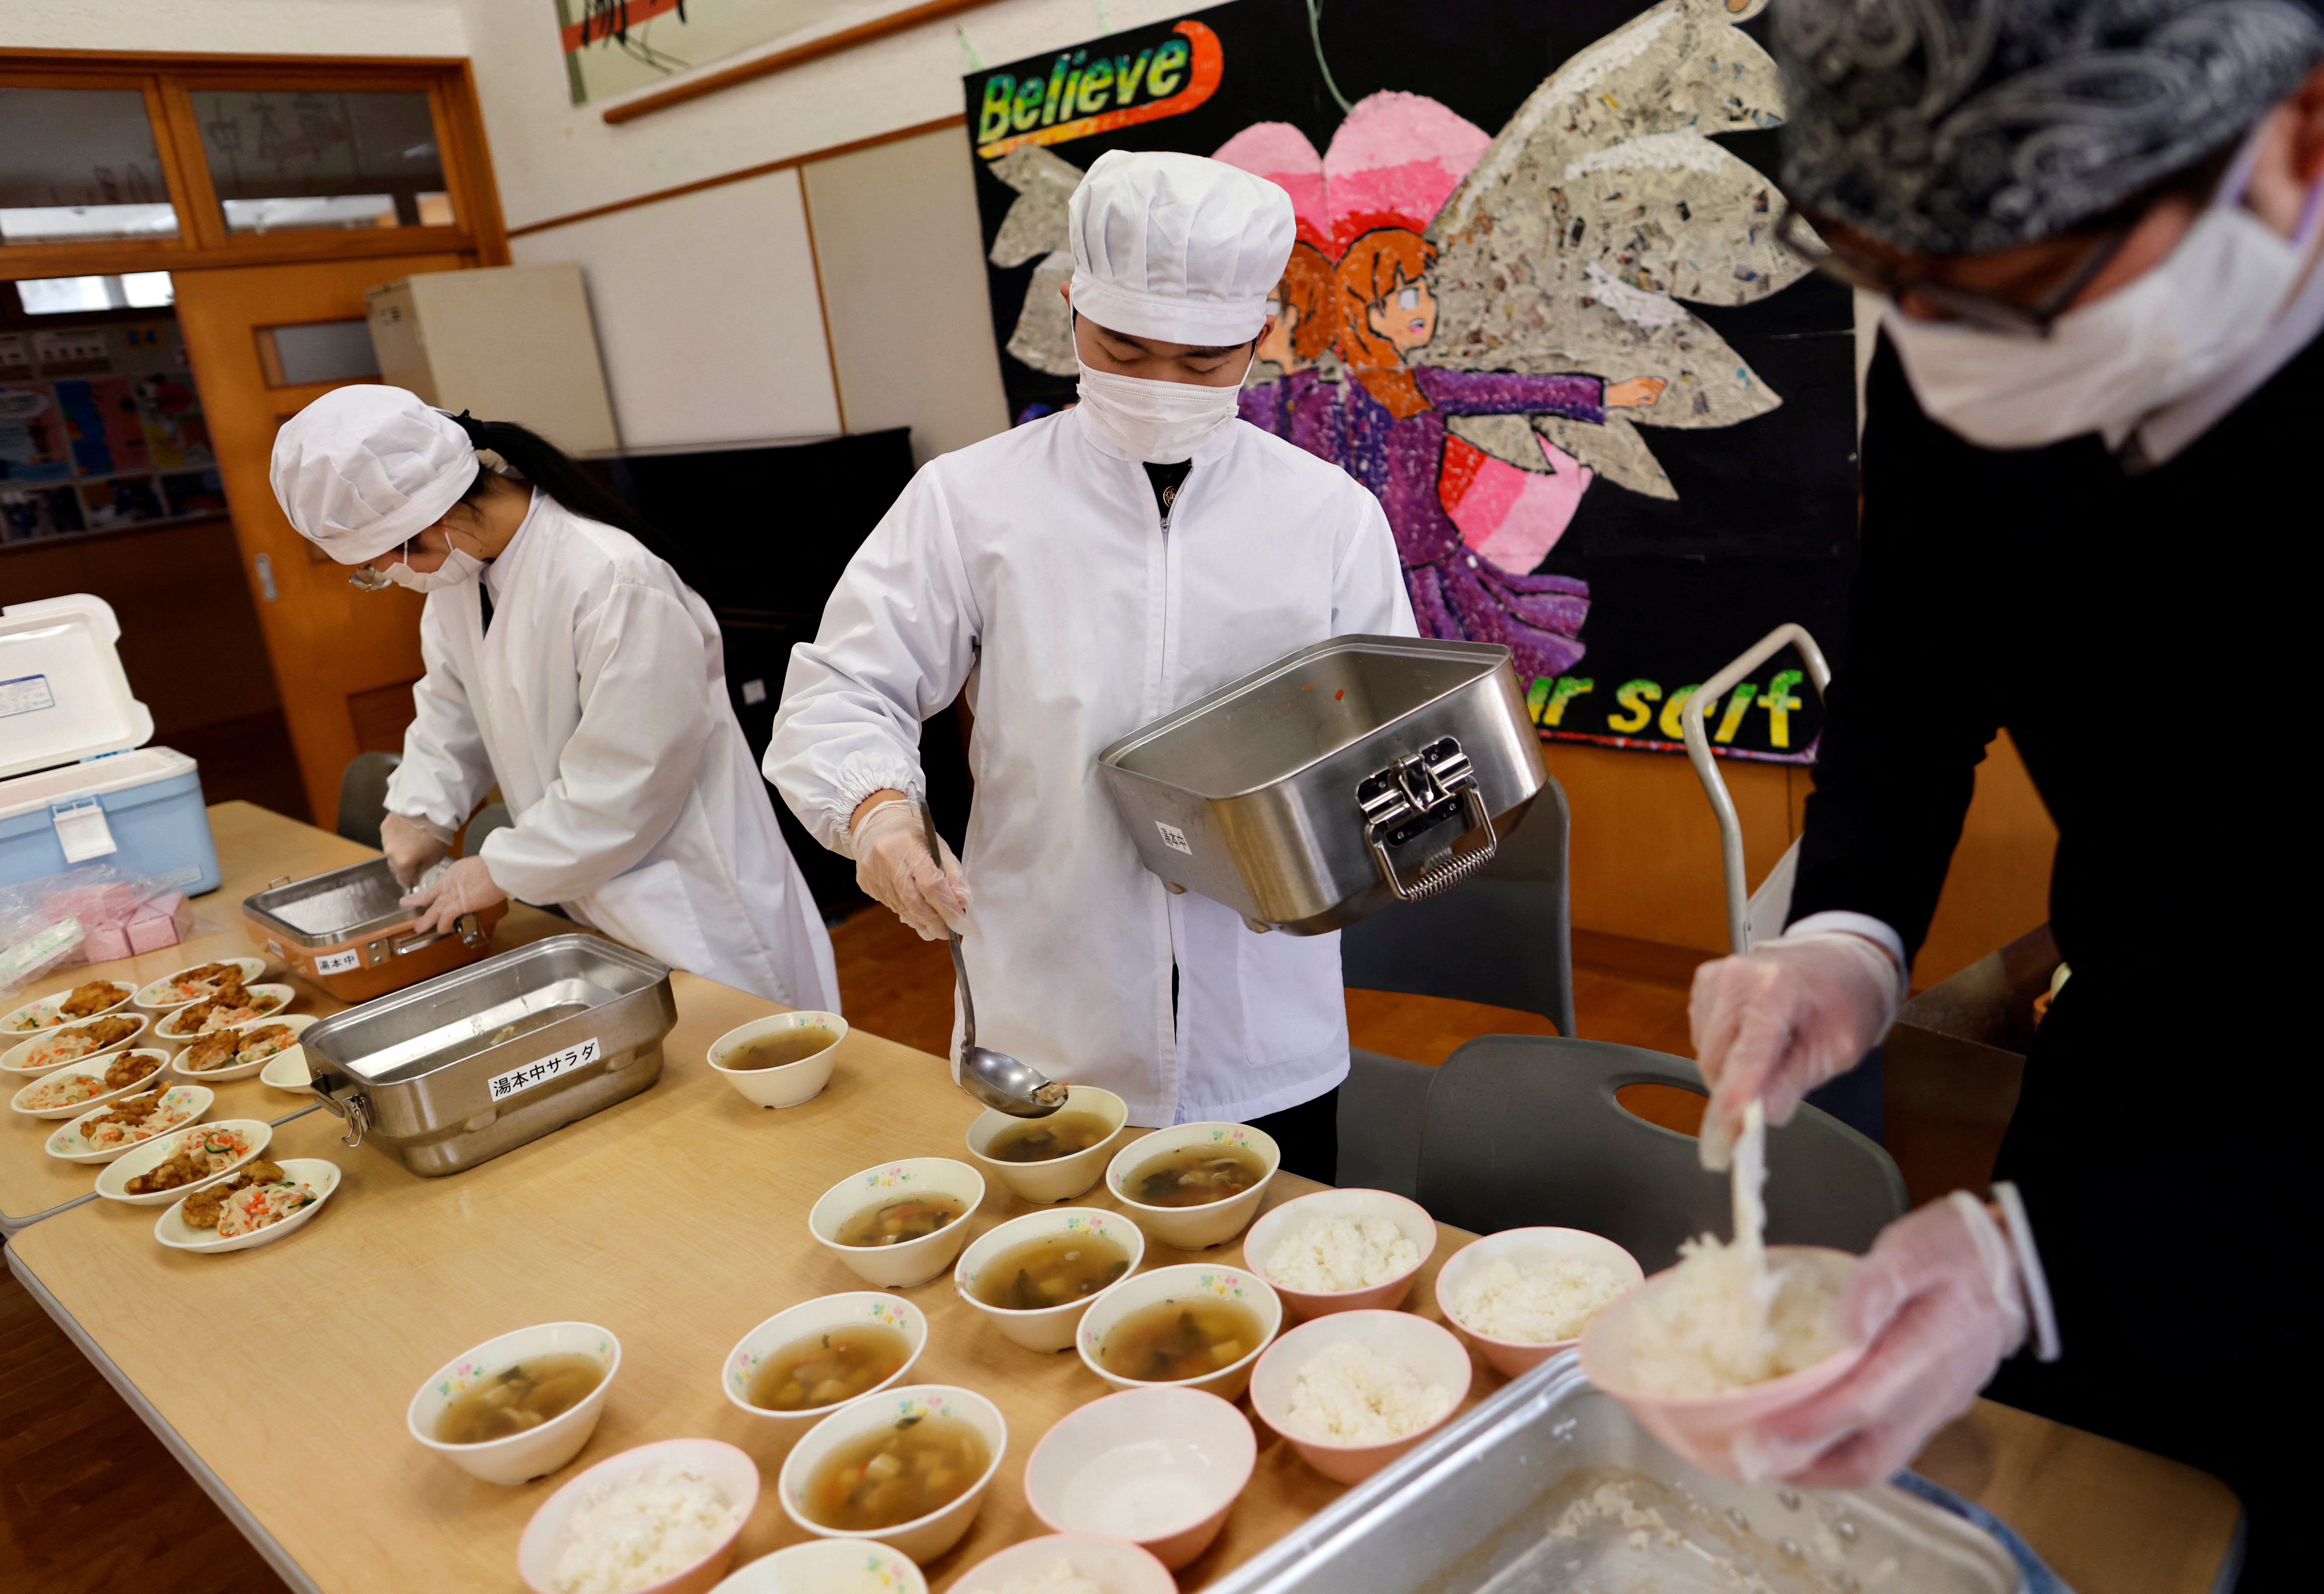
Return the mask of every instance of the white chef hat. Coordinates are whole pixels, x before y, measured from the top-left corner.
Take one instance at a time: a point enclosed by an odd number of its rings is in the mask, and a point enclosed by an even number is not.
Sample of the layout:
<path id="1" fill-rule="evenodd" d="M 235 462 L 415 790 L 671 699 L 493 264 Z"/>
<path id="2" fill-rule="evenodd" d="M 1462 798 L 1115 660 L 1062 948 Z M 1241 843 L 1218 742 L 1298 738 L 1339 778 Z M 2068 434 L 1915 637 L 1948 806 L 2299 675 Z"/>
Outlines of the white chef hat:
<path id="1" fill-rule="evenodd" d="M 1290 197 L 1279 185 L 1218 161 L 1184 153 L 1111 151 L 1093 163 L 1069 202 L 1069 227 L 1074 268 L 1070 296 L 1074 310 L 1113 331 L 1204 347 L 1245 343 L 1259 333 L 1295 242 L 1296 222 Z"/>
<path id="2" fill-rule="evenodd" d="M 476 450 L 458 422 L 401 388 L 367 384 L 338 388 L 318 398 L 281 427 L 272 451 L 269 477 L 278 501 L 295 529 L 343 565 L 363 564 L 395 549 L 443 517 L 475 479 L 478 468 Z"/>

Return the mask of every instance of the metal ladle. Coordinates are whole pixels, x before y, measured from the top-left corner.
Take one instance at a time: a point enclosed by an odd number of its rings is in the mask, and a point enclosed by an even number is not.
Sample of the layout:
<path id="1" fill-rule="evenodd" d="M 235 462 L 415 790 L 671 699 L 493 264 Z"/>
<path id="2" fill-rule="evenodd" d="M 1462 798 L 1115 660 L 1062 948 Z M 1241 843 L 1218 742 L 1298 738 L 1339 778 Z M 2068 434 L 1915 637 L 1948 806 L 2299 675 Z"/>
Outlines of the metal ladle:
<path id="1" fill-rule="evenodd" d="M 976 1045 L 973 1003 L 958 933 L 948 936 L 961 1002 L 963 1033 L 957 1078 L 962 1089 L 984 1106 L 1012 1117 L 1034 1118 L 1050 1116 L 1065 1104 L 1067 1086 L 1050 1080 L 1037 1069 L 1006 1054 Z M 942 847 L 929 805 L 922 799 L 918 803 L 929 854 L 941 869 Z"/>

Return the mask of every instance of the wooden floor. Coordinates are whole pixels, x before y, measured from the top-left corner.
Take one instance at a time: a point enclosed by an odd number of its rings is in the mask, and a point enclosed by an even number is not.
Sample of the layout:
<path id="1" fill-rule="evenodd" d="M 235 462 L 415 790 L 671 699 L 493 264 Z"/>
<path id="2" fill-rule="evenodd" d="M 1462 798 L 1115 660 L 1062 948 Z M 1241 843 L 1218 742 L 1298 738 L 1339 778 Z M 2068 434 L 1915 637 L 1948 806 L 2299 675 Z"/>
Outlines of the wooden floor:
<path id="1" fill-rule="evenodd" d="M 132 1589 L 148 1594 L 273 1594 L 282 1584 L 13 1277 L 0 1277 L 0 1589 L 16 1594 L 69 1594 Z M 882 909 L 856 913 L 834 932 L 844 1004 L 851 1021 L 883 1036 L 939 1053 L 949 1044 L 952 975 L 945 945 L 921 941 Z M 1686 1053 L 1686 984 L 1697 956 L 1610 937 L 1576 936 L 1578 1026 L 1584 1036 Z M 1351 1036 L 1358 1046 L 1434 1065 L 1473 1034 L 1554 1032 L 1536 1015 L 1473 1005 L 1350 992 Z"/>

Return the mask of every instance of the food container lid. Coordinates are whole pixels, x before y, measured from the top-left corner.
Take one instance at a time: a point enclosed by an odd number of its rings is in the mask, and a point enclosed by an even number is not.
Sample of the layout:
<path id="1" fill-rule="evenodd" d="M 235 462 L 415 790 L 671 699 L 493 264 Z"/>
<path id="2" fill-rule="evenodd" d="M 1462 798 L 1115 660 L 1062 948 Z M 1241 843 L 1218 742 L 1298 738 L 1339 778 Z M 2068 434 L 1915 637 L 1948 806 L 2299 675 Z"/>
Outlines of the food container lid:
<path id="1" fill-rule="evenodd" d="M 96 595 L 79 594 L 6 607 L 0 614 L 0 778 L 142 746 L 155 728 L 149 709 L 134 697 L 116 649 L 121 628 L 110 606 Z"/>

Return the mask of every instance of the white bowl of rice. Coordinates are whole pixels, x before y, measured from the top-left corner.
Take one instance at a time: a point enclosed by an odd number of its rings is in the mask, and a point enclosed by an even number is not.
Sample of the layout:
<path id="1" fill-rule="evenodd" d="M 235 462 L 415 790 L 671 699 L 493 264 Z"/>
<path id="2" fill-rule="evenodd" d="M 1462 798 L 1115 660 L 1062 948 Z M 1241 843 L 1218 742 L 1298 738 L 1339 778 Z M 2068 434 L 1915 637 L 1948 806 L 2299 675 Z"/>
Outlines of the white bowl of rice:
<path id="1" fill-rule="evenodd" d="M 1346 1311 L 1399 1308 L 1408 1297 L 1420 1269 L 1434 1251 L 1439 1237 L 1434 1219 L 1415 1201 L 1383 1191 L 1352 1188 L 1319 1191 L 1284 1203 L 1259 1218 L 1242 1242 L 1245 1264 L 1274 1286 L 1290 1317 L 1304 1319 Z"/>
<path id="2" fill-rule="evenodd" d="M 1345 1484 L 1356 1482 L 1382 1469 L 1449 1419 L 1468 1393 L 1473 1369 L 1468 1350 L 1447 1329 L 1408 1312 L 1375 1310 L 1336 1313 L 1302 1324 L 1280 1337 L 1260 1358 L 1249 1385 L 1253 1411 L 1289 1441 L 1301 1458 L 1324 1476 Z"/>
<path id="3" fill-rule="evenodd" d="M 658 1441 L 622 1451 L 585 1470 L 554 1493 L 531 1517 L 517 1548 L 518 1571 L 526 1587 L 536 1594 L 706 1594 L 726 1572 L 742 1527 L 755 1507 L 761 1486 L 758 1467 L 747 1452 L 723 1441 L 688 1438 Z"/>
<path id="4" fill-rule="evenodd" d="M 962 1594 L 1176 1594 L 1176 1584 L 1169 1570 L 1152 1553 L 1134 1542 L 1087 1534 L 1059 1533 L 1026 1540 L 1003 1549 L 964 1572 L 952 1587 Z"/>
<path id="5" fill-rule="evenodd" d="M 1539 1227 L 1507 1230 L 1481 1237 L 1454 1254 L 1439 1272 L 1434 1293 L 1444 1319 L 1499 1373 L 1513 1378 L 1576 1344 L 1594 1316 L 1644 1281 L 1643 1268 L 1625 1248 L 1600 1236 L 1571 1228 Z"/>
<path id="6" fill-rule="evenodd" d="M 852 1540 L 815 1540 L 774 1552 L 735 1570 L 711 1594 L 928 1594 L 926 1578 L 909 1558 L 884 1544 Z"/>

